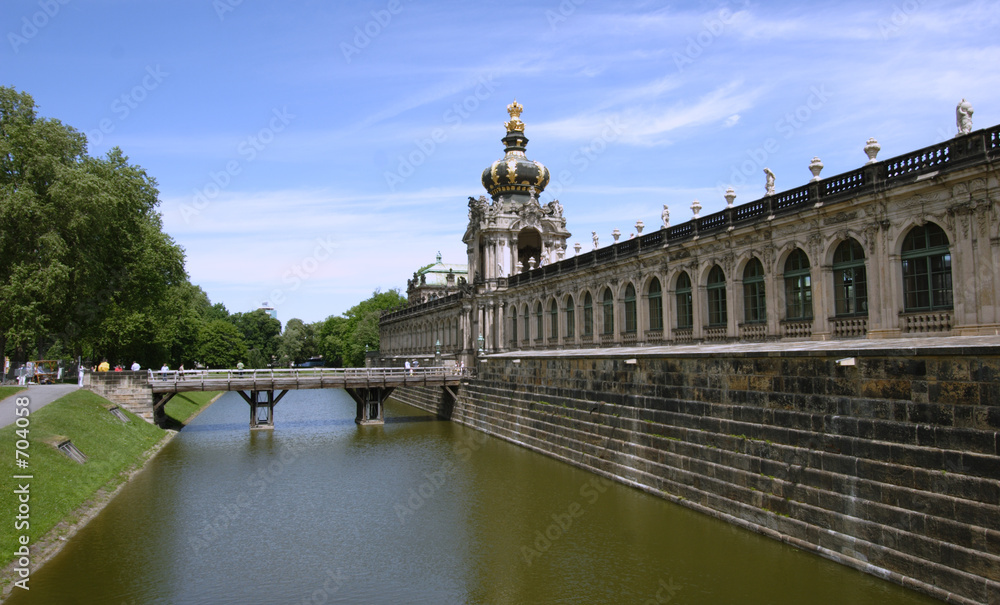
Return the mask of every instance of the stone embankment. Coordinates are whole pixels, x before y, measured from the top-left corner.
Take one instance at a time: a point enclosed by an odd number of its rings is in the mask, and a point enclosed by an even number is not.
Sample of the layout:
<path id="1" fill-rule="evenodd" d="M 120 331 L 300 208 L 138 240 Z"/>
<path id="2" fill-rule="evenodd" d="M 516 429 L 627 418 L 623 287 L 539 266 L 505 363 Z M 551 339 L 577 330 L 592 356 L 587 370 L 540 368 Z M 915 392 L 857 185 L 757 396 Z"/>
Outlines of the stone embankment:
<path id="1" fill-rule="evenodd" d="M 480 365 L 477 377 L 462 386 L 457 402 L 439 389 L 399 388 L 393 396 L 401 401 L 659 495 L 667 499 L 950 602 L 1000 605 L 1000 346 L 890 349 L 882 348 L 754 352 L 748 349 L 696 354 L 628 353 L 629 358 L 602 351 L 493 356 Z"/>

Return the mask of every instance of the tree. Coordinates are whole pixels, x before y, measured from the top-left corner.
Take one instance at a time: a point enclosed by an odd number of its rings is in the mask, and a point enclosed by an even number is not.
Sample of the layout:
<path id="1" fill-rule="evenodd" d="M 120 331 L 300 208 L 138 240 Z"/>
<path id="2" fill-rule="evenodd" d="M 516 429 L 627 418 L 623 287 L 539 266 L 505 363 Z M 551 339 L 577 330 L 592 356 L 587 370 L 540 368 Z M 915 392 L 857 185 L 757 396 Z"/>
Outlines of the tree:
<path id="1" fill-rule="evenodd" d="M 316 340 L 316 324 L 304 324 L 301 319 L 293 318 L 286 323 L 284 330 L 278 340 L 278 351 L 279 365 L 283 367 L 300 363 L 317 355 L 318 351 Z"/>
<path id="2" fill-rule="evenodd" d="M 172 314 L 162 302 L 171 288 L 186 281 L 183 251 L 162 231 L 156 182 L 115 147 L 103 159 L 87 156 L 85 136 L 58 121 L 38 117 L 32 96 L 0 86 L 0 259 L 0 351 L 8 345 L 21 352 L 51 348 L 124 361 L 130 357 L 159 358 L 170 349 L 160 327 Z"/>
<path id="3" fill-rule="evenodd" d="M 281 323 L 259 308 L 251 312 L 243 313 L 236 313 L 231 316 L 232 323 L 239 329 L 250 352 L 255 352 L 250 362 L 250 367 L 267 367 L 271 362 L 272 358 L 277 356 L 278 338 L 281 332 Z"/>
<path id="4" fill-rule="evenodd" d="M 379 319 L 382 312 L 401 306 L 407 301 L 396 288 L 385 292 L 376 290 L 370 298 L 356 305 L 344 313 L 343 317 L 330 317 L 322 323 L 318 331 L 320 351 L 328 361 L 336 359 L 346 366 L 355 367 L 364 365 L 366 351 L 377 351 L 379 347 Z"/>
<path id="5" fill-rule="evenodd" d="M 198 361 L 210 368 L 231 368 L 236 367 L 237 363 L 248 358 L 248 351 L 242 335 L 234 325 L 225 320 L 218 319 L 207 322 L 203 325 L 199 334 L 197 353 Z"/>

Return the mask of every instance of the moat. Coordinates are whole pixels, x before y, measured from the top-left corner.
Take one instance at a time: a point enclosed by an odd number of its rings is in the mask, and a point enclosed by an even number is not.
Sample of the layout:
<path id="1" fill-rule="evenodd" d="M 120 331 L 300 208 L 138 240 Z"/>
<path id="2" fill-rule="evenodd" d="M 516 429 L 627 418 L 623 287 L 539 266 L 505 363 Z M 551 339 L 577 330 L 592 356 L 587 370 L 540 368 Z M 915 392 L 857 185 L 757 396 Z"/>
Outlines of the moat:
<path id="1" fill-rule="evenodd" d="M 292 391 L 277 407 L 276 431 L 248 431 L 247 406 L 235 392 L 224 395 L 181 431 L 61 553 L 32 575 L 31 592 L 16 591 L 7 603 L 239 604 L 260 603 L 748 603 L 911 604 L 938 601 L 565 464 L 390 400 L 384 427 L 359 427 L 354 424 L 355 405 L 342 390 Z"/>

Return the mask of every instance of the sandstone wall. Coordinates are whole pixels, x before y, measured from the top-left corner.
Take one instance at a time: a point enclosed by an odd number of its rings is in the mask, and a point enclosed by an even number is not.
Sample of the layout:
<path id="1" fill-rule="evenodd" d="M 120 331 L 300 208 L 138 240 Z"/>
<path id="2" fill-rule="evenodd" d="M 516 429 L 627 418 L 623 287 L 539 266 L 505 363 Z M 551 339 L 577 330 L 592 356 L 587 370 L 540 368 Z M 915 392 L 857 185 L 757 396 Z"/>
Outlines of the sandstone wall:
<path id="1" fill-rule="evenodd" d="M 634 364 L 608 357 L 491 359 L 480 366 L 478 377 L 463 385 L 457 402 L 443 400 L 440 389 L 397 389 L 393 397 L 484 431 L 889 580 L 956 603 L 1000 604 L 1000 352 L 995 348 L 955 349 L 922 353 L 914 350 L 857 352 L 854 365 L 837 365 L 846 352 L 637 357 Z"/>
<path id="2" fill-rule="evenodd" d="M 148 375 L 146 371 L 133 372 L 128 370 L 121 372 L 85 372 L 84 376 L 83 387 L 126 409 L 150 423 L 154 423 L 153 410 L 153 393 L 147 381 Z"/>

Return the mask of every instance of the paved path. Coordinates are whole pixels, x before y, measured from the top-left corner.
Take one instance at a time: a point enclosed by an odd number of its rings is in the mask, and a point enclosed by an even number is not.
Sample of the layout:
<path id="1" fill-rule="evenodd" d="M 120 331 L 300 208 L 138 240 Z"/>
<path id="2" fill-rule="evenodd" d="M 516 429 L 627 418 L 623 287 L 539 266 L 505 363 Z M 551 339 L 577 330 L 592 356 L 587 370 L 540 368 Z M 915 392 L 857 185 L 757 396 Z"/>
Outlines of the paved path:
<path id="1" fill-rule="evenodd" d="M 0 428 L 13 423 L 16 419 L 15 411 L 16 407 L 16 398 L 21 397 L 28 397 L 30 401 L 29 408 L 32 414 L 42 407 L 78 389 L 77 384 L 58 384 L 56 385 L 30 385 L 27 390 L 21 391 L 0 401 Z"/>

